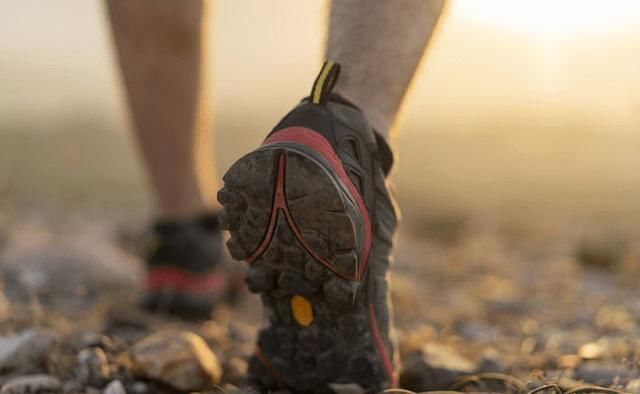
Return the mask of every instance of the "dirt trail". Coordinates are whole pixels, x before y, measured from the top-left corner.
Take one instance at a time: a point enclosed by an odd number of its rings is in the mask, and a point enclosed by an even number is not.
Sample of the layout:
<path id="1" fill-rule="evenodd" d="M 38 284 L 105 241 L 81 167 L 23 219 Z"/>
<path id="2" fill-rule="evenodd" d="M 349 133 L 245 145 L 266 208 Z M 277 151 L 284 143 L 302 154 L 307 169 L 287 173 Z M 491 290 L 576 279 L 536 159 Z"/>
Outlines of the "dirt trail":
<path id="1" fill-rule="evenodd" d="M 512 375 L 533 386 L 548 382 L 561 382 L 565 389 L 582 381 L 640 393 L 638 354 L 640 347 L 640 299 L 637 295 L 638 261 L 629 244 L 617 254 L 614 246 L 605 245 L 601 254 L 580 245 L 582 254 L 576 257 L 577 237 L 569 231 L 551 227 L 535 229 L 511 227 L 484 219 L 473 219 L 436 234 L 412 226 L 412 234 L 401 234 L 397 253 L 393 289 L 400 354 L 405 366 L 401 373 L 401 383 L 411 389 L 446 389 L 443 385 L 464 372 L 498 372 Z M 121 227 L 111 220 L 92 217 L 53 225 L 36 220 L 16 222 L 5 230 L 0 255 L 0 270 L 3 281 L 3 296 L 0 301 L 0 344 L 28 343 L 27 356 L 4 366 L 2 359 L 8 348 L 0 346 L 0 385 L 19 377 L 34 373 L 47 374 L 58 382 L 35 376 L 30 384 L 58 384 L 58 390 L 67 393 L 85 392 L 134 393 L 221 392 L 204 389 L 213 382 L 230 392 L 240 384 L 260 320 L 260 306 L 254 297 L 248 296 L 236 307 L 220 307 L 209 322 L 197 325 L 177 321 L 166 316 L 146 314 L 133 306 L 142 274 L 140 260 L 124 250 L 116 235 Z M 162 383 L 148 371 L 141 374 L 134 342 L 164 330 L 187 330 L 202 337 L 218 361 L 219 372 L 199 356 L 181 352 L 183 363 L 192 363 L 205 382 L 200 390 L 178 390 L 175 383 L 194 370 L 171 367 L 174 381 Z M 170 339 L 168 347 L 186 348 Z M 164 352 L 153 358 L 175 357 Z M 193 344 L 186 336 L 187 349 Z M 594 260 L 598 268 L 588 267 Z"/>

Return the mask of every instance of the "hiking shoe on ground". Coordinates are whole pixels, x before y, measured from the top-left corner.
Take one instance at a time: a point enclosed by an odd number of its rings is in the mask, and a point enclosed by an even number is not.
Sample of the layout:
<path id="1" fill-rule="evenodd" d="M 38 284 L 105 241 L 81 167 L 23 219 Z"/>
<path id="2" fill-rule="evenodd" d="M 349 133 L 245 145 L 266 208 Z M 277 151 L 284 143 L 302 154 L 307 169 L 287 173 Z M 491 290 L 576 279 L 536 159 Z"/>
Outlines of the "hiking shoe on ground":
<path id="1" fill-rule="evenodd" d="M 193 220 L 177 221 L 159 221 L 153 226 L 146 250 L 147 275 L 146 280 L 144 306 L 152 312 L 168 313 L 190 320 L 205 320 L 211 318 L 211 312 L 216 303 L 226 300 L 232 292 L 232 276 L 226 263 L 222 236 L 217 215 L 204 215 Z"/>
<path id="2" fill-rule="evenodd" d="M 255 355 L 249 365 L 249 380 L 261 390 L 283 387 L 298 392 L 330 392 L 332 383 L 357 383 L 368 392 L 376 392 L 395 383 L 393 346 L 391 339 L 391 314 L 387 274 L 396 222 L 395 204 L 389 194 L 385 179 L 392 165 L 391 151 L 383 138 L 374 132 L 360 110 L 331 92 L 339 72 L 339 65 L 327 61 L 316 80 L 311 95 L 290 112 L 270 133 L 260 147 L 235 162 L 224 176 L 224 186 L 217 195 L 224 208 L 220 215 L 222 228 L 229 230 L 231 235 L 227 245 L 232 257 L 250 264 L 244 281 L 251 292 L 259 293 L 268 317 L 268 325 L 260 332 Z"/>

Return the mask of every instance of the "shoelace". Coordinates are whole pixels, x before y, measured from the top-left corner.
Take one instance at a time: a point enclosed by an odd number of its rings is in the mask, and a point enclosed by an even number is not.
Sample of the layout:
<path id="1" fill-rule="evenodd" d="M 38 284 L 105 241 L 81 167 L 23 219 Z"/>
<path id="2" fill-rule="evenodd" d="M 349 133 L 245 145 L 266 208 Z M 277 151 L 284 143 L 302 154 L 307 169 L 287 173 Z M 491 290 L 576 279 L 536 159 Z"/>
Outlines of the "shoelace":
<path id="1" fill-rule="evenodd" d="M 599 386 L 589 385 L 582 386 L 565 391 L 563 391 L 559 385 L 554 383 L 546 384 L 530 390 L 528 390 L 525 383 L 515 377 L 499 373 L 485 373 L 473 375 L 465 376 L 459 379 L 446 390 L 428 391 L 417 392 L 403 389 L 387 389 L 378 394 L 441 394 L 492 393 L 501 392 L 519 394 L 537 394 L 547 392 L 557 394 L 623 394 L 626 392 L 618 390 Z M 499 391 L 491 390 L 488 385 L 489 382 L 496 382 L 501 384 L 505 387 L 505 391 Z M 477 389 L 470 391 L 461 391 L 472 387 Z"/>

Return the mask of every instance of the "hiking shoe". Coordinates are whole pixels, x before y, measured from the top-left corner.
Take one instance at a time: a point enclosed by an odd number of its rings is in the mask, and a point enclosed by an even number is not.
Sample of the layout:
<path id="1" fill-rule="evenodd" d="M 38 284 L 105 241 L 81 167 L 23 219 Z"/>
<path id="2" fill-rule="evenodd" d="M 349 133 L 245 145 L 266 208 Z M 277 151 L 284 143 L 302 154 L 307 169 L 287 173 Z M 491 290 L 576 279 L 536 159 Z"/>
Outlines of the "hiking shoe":
<path id="1" fill-rule="evenodd" d="M 392 165 L 391 151 L 382 138 L 374 132 L 359 109 L 330 92 L 338 77 L 339 65 L 326 62 L 315 83 L 310 97 L 305 99 L 276 126 L 260 147 L 235 162 L 224 176 L 225 185 L 217 195 L 223 207 L 220 224 L 232 234 L 227 244 L 232 257 L 250 264 L 245 279 L 249 291 L 260 294 L 270 324 L 259 333 L 256 352 L 249 365 L 249 380 L 263 390 L 285 387 L 295 392 L 329 392 L 332 384 L 357 383 L 368 392 L 375 392 L 395 383 L 392 342 L 390 338 L 391 315 L 387 276 L 396 221 L 395 207 L 384 180 Z"/>
<path id="2" fill-rule="evenodd" d="M 210 318 L 212 309 L 217 302 L 221 302 L 230 294 L 233 283 L 226 266 L 222 235 L 217 216 L 213 215 L 204 215 L 193 220 L 177 221 L 160 221 L 153 226 L 146 248 L 147 275 L 146 280 L 144 306 L 152 312 L 169 313 L 189 320 L 205 320 Z"/>

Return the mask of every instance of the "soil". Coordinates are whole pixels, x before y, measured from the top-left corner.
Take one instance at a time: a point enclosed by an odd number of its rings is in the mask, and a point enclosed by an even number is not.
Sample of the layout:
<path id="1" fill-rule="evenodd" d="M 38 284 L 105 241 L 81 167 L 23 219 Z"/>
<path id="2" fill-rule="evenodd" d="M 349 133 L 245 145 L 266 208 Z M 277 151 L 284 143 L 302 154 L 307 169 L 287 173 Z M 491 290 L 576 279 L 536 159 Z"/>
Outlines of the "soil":
<path id="1" fill-rule="evenodd" d="M 393 280 L 393 298 L 400 355 L 406 367 L 400 373 L 406 388 L 419 389 L 421 374 L 440 377 L 456 368 L 455 363 L 472 364 L 477 383 L 464 385 L 466 391 L 523 391 L 553 382 L 566 391 L 588 383 L 639 393 L 640 303 L 636 287 L 640 263 L 634 244 L 603 238 L 588 240 L 579 237 L 569 226 L 506 224 L 493 219 L 477 217 L 453 222 L 429 221 L 407 224 L 399 236 Z M 3 230 L 0 254 L 0 270 L 3 282 L 0 304 L 0 336 L 8 337 L 38 326 L 55 338 L 45 358 L 0 372 L 0 385 L 11 379 L 33 373 L 47 374 L 59 379 L 62 393 L 99 393 L 109 384 L 108 393 L 123 387 L 128 393 L 180 393 L 172 385 L 136 375 L 130 360 L 131 346 L 141 339 L 164 329 L 184 329 L 200 335 L 213 351 L 222 366 L 222 382 L 201 392 L 232 392 L 242 385 L 243 375 L 262 316 L 258 299 L 246 293 L 236 305 L 222 305 L 213 312 L 211 320 L 200 324 L 184 322 L 161 313 L 150 314 L 136 307 L 143 270 L 140 259 L 132 252 L 133 237 L 143 226 L 96 215 L 46 221 L 39 216 L 14 221 Z M 82 371 L 92 356 L 91 348 L 103 349 L 107 376 L 88 382 Z M 428 346 L 445 364 L 439 365 L 424 355 Z M 517 384 L 504 384 L 504 374 L 518 379 Z M 499 384 L 482 388 L 491 378 L 497 378 Z M 442 391 L 451 387 L 431 387 Z"/>

